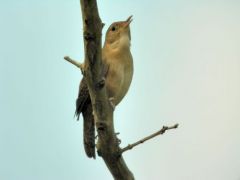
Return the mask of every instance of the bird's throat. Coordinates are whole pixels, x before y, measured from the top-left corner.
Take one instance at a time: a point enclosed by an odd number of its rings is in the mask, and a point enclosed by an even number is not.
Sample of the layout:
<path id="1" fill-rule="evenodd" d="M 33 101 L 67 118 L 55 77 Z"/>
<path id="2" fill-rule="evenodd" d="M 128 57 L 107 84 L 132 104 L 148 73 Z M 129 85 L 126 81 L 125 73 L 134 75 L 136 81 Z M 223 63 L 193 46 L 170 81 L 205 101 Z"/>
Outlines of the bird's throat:
<path id="1" fill-rule="evenodd" d="M 119 38 L 120 39 L 116 41 L 110 44 L 109 43 L 109 48 L 110 48 L 114 50 L 118 50 L 129 49 L 131 44 L 130 41 L 129 36 L 127 35 L 123 35 Z"/>

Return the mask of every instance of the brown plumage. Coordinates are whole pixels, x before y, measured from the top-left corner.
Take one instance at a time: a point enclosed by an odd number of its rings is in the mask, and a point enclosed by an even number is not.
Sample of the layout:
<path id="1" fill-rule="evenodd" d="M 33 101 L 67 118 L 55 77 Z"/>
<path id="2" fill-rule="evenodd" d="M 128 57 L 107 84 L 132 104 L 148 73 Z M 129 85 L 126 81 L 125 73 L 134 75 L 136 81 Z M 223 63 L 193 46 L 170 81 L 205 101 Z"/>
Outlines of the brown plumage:
<path id="1" fill-rule="evenodd" d="M 78 120 L 80 115 L 82 112 L 83 118 L 83 134 L 84 148 L 86 153 L 89 158 L 93 157 L 95 160 L 95 133 L 94 118 L 92 114 L 92 106 L 90 96 L 88 91 L 87 84 L 84 78 L 83 78 L 80 83 L 78 97 L 76 101 L 76 110 L 75 114 L 77 117 Z"/>
<path id="2" fill-rule="evenodd" d="M 105 81 L 107 94 L 111 103 L 115 107 L 121 101 L 126 94 L 128 90 L 131 83 L 133 72 L 133 61 L 132 56 L 130 50 L 130 40 L 131 40 L 129 24 L 132 22 L 131 15 L 126 21 L 122 21 L 113 23 L 108 29 L 106 35 L 105 43 L 102 52 L 102 61 L 104 66 L 108 67 L 107 73 L 105 77 Z M 83 116 L 84 132 L 84 146 L 87 156 L 95 158 L 95 127 L 94 118 L 93 118 L 91 101 L 86 82 L 84 78 L 80 82 L 79 92 L 78 97 L 76 103 L 76 115 L 79 119 L 81 112 Z"/>

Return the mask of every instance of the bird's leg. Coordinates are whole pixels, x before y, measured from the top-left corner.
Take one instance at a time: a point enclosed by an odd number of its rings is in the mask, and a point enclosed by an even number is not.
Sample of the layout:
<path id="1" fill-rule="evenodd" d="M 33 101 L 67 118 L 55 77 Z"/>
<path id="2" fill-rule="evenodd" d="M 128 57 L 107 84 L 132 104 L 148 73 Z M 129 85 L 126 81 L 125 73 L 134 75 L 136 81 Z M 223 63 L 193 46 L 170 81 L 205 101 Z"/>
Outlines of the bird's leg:
<path id="1" fill-rule="evenodd" d="M 114 101 L 114 97 L 110 97 L 109 100 L 110 104 L 113 109 L 114 112 L 116 106 L 115 105 Z"/>

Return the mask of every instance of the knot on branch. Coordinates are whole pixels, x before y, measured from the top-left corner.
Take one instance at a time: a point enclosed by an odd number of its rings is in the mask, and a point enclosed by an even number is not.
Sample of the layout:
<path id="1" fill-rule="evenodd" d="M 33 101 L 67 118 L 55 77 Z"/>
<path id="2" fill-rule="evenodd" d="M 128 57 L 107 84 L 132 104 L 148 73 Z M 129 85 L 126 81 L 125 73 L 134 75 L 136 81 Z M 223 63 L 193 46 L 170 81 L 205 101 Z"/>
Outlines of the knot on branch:
<path id="1" fill-rule="evenodd" d="M 84 38 L 86 41 L 95 40 L 95 36 L 89 32 L 84 32 Z"/>
<path id="2" fill-rule="evenodd" d="M 169 129 L 168 128 L 167 126 L 163 126 L 161 130 L 160 129 L 160 134 L 166 133 L 164 132 Z"/>
<path id="3" fill-rule="evenodd" d="M 120 149 L 119 149 L 114 152 L 113 153 L 113 160 L 116 161 L 120 158 L 121 158 L 122 154 Z"/>
<path id="4" fill-rule="evenodd" d="M 89 25 L 89 20 L 87 19 L 84 20 L 85 24 L 85 25 Z"/>
<path id="5" fill-rule="evenodd" d="M 96 82 L 95 89 L 98 90 L 99 90 L 103 88 L 105 84 L 105 78 L 103 77 L 97 84 Z"/>
<path id="6" fill-rule="evenodd" d="M 102 121 L 98 122 L 100 121 L 96 122 L 97 129 L 98 133 L 100 130 L 102 132 L 106 130 L 107 126 L 108 125 L 104 122 L 100 122 Z M 99 133 L 99 135 L 100 135 L 100 134 Z"/>

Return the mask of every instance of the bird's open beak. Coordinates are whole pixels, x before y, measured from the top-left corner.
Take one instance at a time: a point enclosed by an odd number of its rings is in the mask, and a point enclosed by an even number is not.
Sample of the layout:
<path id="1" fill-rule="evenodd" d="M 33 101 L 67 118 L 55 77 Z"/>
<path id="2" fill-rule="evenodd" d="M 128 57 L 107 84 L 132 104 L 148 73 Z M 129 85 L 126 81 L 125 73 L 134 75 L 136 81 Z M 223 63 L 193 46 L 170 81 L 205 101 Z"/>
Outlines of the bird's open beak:
<path id="1" fill-rule="evenodd" d="M 130 15 L 132 16 L 129 16 L 125 22 L 125 27 L 128 27 L 130 23 L 131 23 L 133 19 L 131 18 L 134 16 Z"/>

